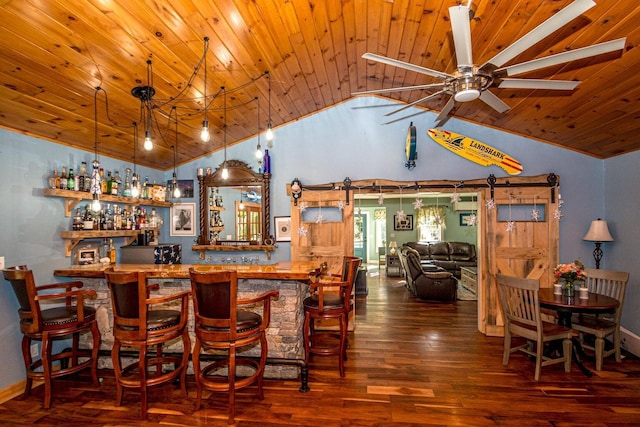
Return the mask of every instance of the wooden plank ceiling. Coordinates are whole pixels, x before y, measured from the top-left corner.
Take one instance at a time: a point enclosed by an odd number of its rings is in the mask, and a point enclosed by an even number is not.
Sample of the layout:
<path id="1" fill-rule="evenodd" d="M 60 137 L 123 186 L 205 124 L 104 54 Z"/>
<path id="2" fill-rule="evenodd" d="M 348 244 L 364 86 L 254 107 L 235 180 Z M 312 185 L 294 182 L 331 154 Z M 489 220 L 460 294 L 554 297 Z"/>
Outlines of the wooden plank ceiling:
<path id="1" fill-rule="evenodd" d="M 146 61 L 152 60 L 152 83 L 158 99 L 169 99 L 184 91 L 185 102 L 178 106 L 178 139 L 171 124 L 168 131 L 154 129 L 155 149 L 145 153 L 140 140 L 136 154 L 137 163 L 165 170 L 174 166 L 173 146 L 178 143 L 178 164 L 221 149 L 226 110 L 227 144 L 236 143 L 265 130 L 270 116 L 274 128 L 351 98 L 353 92 L 436 82 L 431 77 L 361 59 L 362 53 L 371 52 L 452 74 L 455 65 L 448 10 L 457 0 L 217 0 L 0 0 L 0 126 L 30 135 L 91 151 L 95 149 L 94 126 L 94 87 L 105 89 L 97 94 L 99 153 L 130 161 L 134 150 L 132 122 L 142 122 L 140 101 L 131 95 L 131 88 L 149 83 Z M 638 124 L 640 117 L 640 50 L 636 49 L 640 36 L 640 4 L 635 0 L 597 1 L 597 5 L 509 63 L 515 63 L 622 37 L 628 37 L 624 51 L 532 73 L 524 77 L 583 81 L 573 92 L 491 89 L 512 108 L 501 115 L 478 100 L 458 105 L 454 113 L 458 117 L 583 152 L 602 159 L 639 149 Z M 476 13 L 471 23 L 474 62 L 479 65 L 567 5 L 571 0 L 476 0 Z M 199 140 L 204 92 L 203 69 L 187 84 L 203 52 L 203 37 L 210 39 L 207 61 L 207 93 L 212 139 L 207 145 Z M 425 96 L 423 91 L 394 92 L 388 97 L 410 103 Z M 448 99 L 441 96 L 419 107 L 439 111 Z M 168 121 L 159 114 L 156 121 L 163 126 Z M 140 139 L 144 133 L 144 123 L 138 127 Z"/>

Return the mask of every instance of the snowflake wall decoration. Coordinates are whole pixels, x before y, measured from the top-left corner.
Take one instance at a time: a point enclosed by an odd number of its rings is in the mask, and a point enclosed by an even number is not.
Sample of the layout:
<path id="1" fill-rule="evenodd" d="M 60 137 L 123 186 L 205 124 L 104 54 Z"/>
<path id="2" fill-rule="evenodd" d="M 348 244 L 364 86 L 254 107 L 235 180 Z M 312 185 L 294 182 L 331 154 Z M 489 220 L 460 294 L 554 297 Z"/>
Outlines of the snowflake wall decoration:
<path id="1" fill-rule="evenodd" d="M 515 221 L 507 221 L 506 226 L 505 228 L 507 232 L 511 232 L 515 230 Z"/>
<path id="2" fill-rule="evenodd" d="M 315 221 L 318 224 L 324 223 L 323 222 L 325 219 L 324 215 L 320 213 L 316 216 Z"/>
<path id="3" fill-rule="evenodd" d="M 381 192 L 378 197 L 378 203 L 379 205 L 383 205 L 384 203 L 384 196 Z"/>
<path id="4" fill-rule="evenodd" d="M 406 220 L 406 215 L 404 211 L 402 210 L 400 210 L 396 212 L 396 216 L 398 221 L 402 221 Z"/>
<path id="5" fill-rule="evenodd" d="M 338 209 L 342 211 L 342 209 L 343 211 L 346 205 L 345 202 L 341 200 L 341 201 L 338 202 L 337 207 Z"/>
<path id="6" fill-rule="evenodd" d="M 301 236 L 307 236 L 307 230 L 304 226 L 300 226 L 298 230 L 298 235 Z"/>
<path id="7" fill-rule="evenodd" d="M 494 209 L 496 206 L 495 200 L 493 198 L 488 200 L 485 203 L 485 205 L 488 210 Z"/>
<path id="8" fill-rule="evenodd" d="M 454 192 L 451 196 L 451 203 L 455 203 L 460 202 L 461 198 L 460 195 L 456 192 Z M 457 192 L 457 187 L 456 190 Z"/>
<path id="9" fill-rule="evenodd" d="M 477 215 L 475 213 L 471 213 L 467 219 L 467 222 L 469 226 L 476 226 L 478 221 Z"/>
<path id="10" fill-rule="evenodd" d="M 532 220 L 537 222 L 540 218 L 540 212 L 534 207 L 532 211 L 531 212 L 531 218 Z"/>
<path id="11" fill-rule="evenodd" d="M 298 210 L 302 213 L 303 212 L 308 208 L 308 206 L 305 202 L 301 202 L 298 206 Z"/>
<path id="12" fill-rule="evenodd" d="M 416 198 L 414 202 L 413 201 L 413 206 L 415 210 L 418 210 L 423 207 L 423 201 L 420 199 Z"/>

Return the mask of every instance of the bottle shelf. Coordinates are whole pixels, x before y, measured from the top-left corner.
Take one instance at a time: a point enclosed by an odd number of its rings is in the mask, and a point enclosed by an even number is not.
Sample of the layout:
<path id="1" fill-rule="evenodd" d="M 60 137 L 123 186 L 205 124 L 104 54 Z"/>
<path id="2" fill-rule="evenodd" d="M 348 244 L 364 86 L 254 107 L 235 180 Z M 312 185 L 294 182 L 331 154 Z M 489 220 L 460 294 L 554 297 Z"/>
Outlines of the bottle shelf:
<path id="1" fill-rule="evenodd" d="M 92 200 L 93 197 L 91 193 L 69 190 L 45 188 L 43 192 L 44 195 L 48 197 L 58 197 L 64 199 L 65 209 L 65 216 L 70 217 L 78 204 L 84 200 Z M 100 201 L 103 202 L 117 203 L 130 206 L 172 207 L 173 203 L 168 201 L 159 201 L 147 199 L 142 199 L 129 197 L 100 194 Z"/>
<path id="2" fill-rule="evenodd" d="M 65 241 L 65 252 L 66 256 L 71 256 L 73 248 L 79 243 L 85 239 L 122 237 L 126 238 L 125 245 L 129 245 L 135 240 L 140 233 L 145 231 L 145 229 L 140 230 L 99 230 L 61 231 L 60 235 Z"/>

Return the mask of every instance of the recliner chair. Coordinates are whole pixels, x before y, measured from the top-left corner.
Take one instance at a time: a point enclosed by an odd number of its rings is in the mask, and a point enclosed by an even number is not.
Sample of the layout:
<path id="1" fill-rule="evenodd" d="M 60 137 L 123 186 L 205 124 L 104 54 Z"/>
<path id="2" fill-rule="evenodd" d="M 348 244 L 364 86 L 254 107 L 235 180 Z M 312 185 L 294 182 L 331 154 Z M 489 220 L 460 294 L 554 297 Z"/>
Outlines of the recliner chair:
<path id="1" fill-rule="evenodd" d="M 443 270 L 437 271 L 425 271 L 422 267 L 418 252 L 412 249 L 407 249 L 405 252 L 407 273 L 407 283 L 411 283 L 410 288 L 411 290 L 415 289 L 415 295 L 420 299 L 444 301 L 456 301 L 457 281 L 452 274 Z"/>

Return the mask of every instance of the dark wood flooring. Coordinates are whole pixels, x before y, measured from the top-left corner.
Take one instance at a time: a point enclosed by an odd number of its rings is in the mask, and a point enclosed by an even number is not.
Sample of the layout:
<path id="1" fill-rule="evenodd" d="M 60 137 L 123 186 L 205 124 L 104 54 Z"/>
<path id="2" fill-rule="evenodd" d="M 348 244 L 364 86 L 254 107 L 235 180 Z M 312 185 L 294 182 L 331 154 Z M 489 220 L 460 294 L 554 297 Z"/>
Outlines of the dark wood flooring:
<path id="1" fill-rule="evenodd" d="M 357 304 L 357 327 L 350 339 L 346 379 L 339 379 L 335 357 L 315 357 L 310 368 L 310 393 L 299 393 L 300 382 L 265 379 L 265 400 L 258 401 L 252 388 L 238 392 L 236 426 L 243 426 L 601 426 L 640 425 L 640 360 L 629 355 L 619 364 L 611 359 L 605 360 L 605 369 L 588 379 L 576 367 L 566 374 L 561 364 L 543 368 L 540 382 L 533 381 L 534 365 L 525 355 L 513 354 L 509 367 L 502 365 L 502 338 L 487 337 L 477 331 L 476 301 L 464 301 L 448 304 L 423 302 L 412 298 L 398 279 L 376 275 L 377 267 L 368 278 L 368 296 L 359 296 Z M 140 410 L 137 392 L 126 391 L 123 406 L 115 407 L 115 390 L 112 372 L 102 371 L 103 384 L 97 390 L 81 379 L 56 381 L 52 409 L 42 410 L 42 386 L 26 399 L 19 397 L 0 405 L 0 424 L 18 426 L 35 424 L 42 426 L 121 426 L 144 425 L 182 426 L 226 426 L 226 395 L 212 395 L 207 397 L 201 410 L 194 412 L 195 388 L 192 376 L 188 383 L 189 398 L 182 398 L 178 388 L 171 384 L 154 388 L 149 395 L 150 414 L 146 422 L 137 421 Z M 589 368 L 594 369 L 593 363 L 587 362 Z"/>

